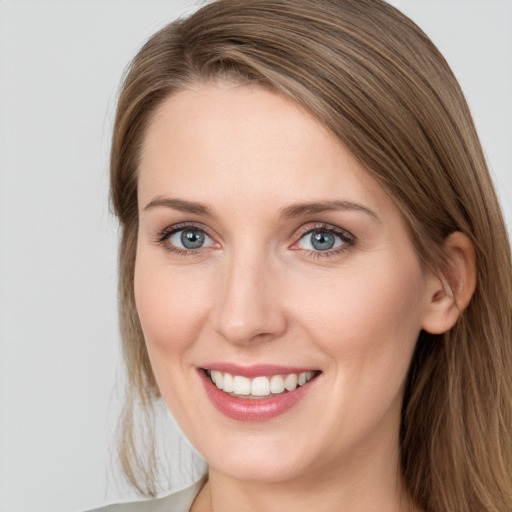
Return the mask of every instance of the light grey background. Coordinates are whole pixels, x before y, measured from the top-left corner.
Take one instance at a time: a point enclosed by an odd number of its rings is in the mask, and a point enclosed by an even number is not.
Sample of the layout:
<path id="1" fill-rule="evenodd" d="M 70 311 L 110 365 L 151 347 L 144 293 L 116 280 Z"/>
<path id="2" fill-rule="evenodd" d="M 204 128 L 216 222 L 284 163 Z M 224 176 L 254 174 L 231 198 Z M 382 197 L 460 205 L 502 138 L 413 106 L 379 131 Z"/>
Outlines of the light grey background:
<path id="1" fill-rule="evenodd" d="M 110 435 L 120 406 L 115 385 L 120 368 L 116 311 L 116 257 L 117 227 L 109 211 L 107 183 L 109 139 L 118 84 L 125 65 L 152 32 L 178 15 L 192 11 L 201 1 L 177 0 L 0 0 L 0 512 L 71 512 L 130 497 L 128 490 L 108 475 Z M 396 0 L 391 2 L 413 18 L 433 39 L 452 66 L 468 98 L 511 227 L 512 218 L 512 0 Z M 180 487 L 194 476 L 187 471 L 172 484 Z M 178 448 L 177 434 L 172 431 L 170 452 Z"/>

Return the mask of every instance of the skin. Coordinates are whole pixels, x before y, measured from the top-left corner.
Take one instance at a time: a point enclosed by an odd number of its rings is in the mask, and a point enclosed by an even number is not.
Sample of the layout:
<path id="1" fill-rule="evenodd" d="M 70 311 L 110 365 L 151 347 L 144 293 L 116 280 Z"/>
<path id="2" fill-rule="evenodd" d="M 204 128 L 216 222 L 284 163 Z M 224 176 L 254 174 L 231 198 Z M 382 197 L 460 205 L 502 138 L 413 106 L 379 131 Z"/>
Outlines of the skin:
<path id="1" fill-rule="evenodd" d="M 136 303 L 154 373 L 163 398 L 188 438 L 209 463 L 209 481 L 194 504 L 192 511 L 229 510 L 245 511 L 304 510 L 357 512 L 410 510 L 399 476 L 398 433 L 405 378 L 417 337 L 424 324 L 445 329 L 434 321 L 442 314 L 447 326 L 452 321 L 443 305 L 450 301 L 440 279 L 423 271 L 400 212 L 391 199 L 337 139 L 315 119 L 290 100 L 255 85 L 197 84 L 166 99 L 150 123 L 143 144 L 139 172 L 139 227 L 135 279 Z M 242 422 L 224 416 L 212 405 L 202 386 L 197 369 L 219 361 L 242 365 L 273 364 L 320 370 L 303 399 L 287 412 L 266 422 Z M 209 235 L 203 248 L 176 253 L 179 236 L 162 240 L 165 229 L 184 222 L 204 231 Z M 325 226 L 351 233 L 351 243 L 337 238 L 340 247 L 324 252 L 312 249 L 306 231 Z M 281 216 L 290 205 L 344 200 L 351 207 L 330 211 L 298 211 L 296 216 Z M 164 197 L 207 205 L 210 213 L 186 211 L 161 203 Z"/>

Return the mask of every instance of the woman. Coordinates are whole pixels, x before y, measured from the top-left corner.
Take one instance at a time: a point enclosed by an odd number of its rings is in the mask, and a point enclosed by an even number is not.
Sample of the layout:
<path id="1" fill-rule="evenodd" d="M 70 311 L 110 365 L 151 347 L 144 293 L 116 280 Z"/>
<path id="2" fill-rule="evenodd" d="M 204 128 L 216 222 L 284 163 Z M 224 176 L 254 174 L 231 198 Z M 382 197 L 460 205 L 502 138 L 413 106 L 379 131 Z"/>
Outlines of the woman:
<path id="1" fill-rule="evenodd" d="M 507 234 L 471 117 L 457 82 L 437 49 L 411 21 L 381 0 L 219 0 L 153 35 L 131 64 L 119 99 L 111 158 L 112 199 L 123 229 L 120 256 L 121 323 L 130 388 L 122 426 L 120 453 L 126 475 L 141 494 L 154 495 L 154 463 L 134 447 L 134 408 L 140 403 L 149 416 L 154 403 L 162 398 L 188 438 L 208 462 L 208 478 L 187 492 L 145 504 L 148 510 L 257 510 L 502 511 L 512 510 L 511 384 L 512 276 Z"/>

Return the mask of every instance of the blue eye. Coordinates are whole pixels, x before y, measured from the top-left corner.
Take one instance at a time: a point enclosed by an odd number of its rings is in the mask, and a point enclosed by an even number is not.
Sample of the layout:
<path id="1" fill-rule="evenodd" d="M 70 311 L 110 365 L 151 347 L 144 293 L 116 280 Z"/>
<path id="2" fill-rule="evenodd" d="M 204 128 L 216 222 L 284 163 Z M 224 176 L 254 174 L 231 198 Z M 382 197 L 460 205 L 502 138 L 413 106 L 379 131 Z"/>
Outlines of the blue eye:
<path id="1" fill-rule="evenodd" d="M 199 249 L 212 244 L 212 240 L 202 229 L 192 228 L 183 229 L 176 231 L 169 236 L 168 239 L 171 245 L 179 249 L 192 250 Z"/>
<path id="2" fill-rule="evenodd" d="M 351 241 L 346 237 L 329 229 L 314 229 L 303 235 L 297 244 L 299 248 L 306 250 L 323 252 L 338 248 Z"/>

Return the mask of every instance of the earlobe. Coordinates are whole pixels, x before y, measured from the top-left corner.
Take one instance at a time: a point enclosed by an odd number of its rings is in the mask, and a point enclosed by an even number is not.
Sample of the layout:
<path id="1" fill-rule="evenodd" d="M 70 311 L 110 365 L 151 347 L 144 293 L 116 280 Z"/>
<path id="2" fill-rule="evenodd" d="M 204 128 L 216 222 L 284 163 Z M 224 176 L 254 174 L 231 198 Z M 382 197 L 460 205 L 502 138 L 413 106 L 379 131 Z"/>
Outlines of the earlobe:
<path id="1" fill-rule="evenodd" d="M 432 275 L 429 280 L 428 303 L 424 312 L 422 323 L 422 328 L 432 334 L 440 334 L 446 332 L 454 326 L 459 316 L 469 303 L 474 292 L 476 284 L 476 257 L 473 244 L 467 235 L 460 232 L 454 232 L 447 237 L 445 241 L 446 266 L 440 275 Z"/>

